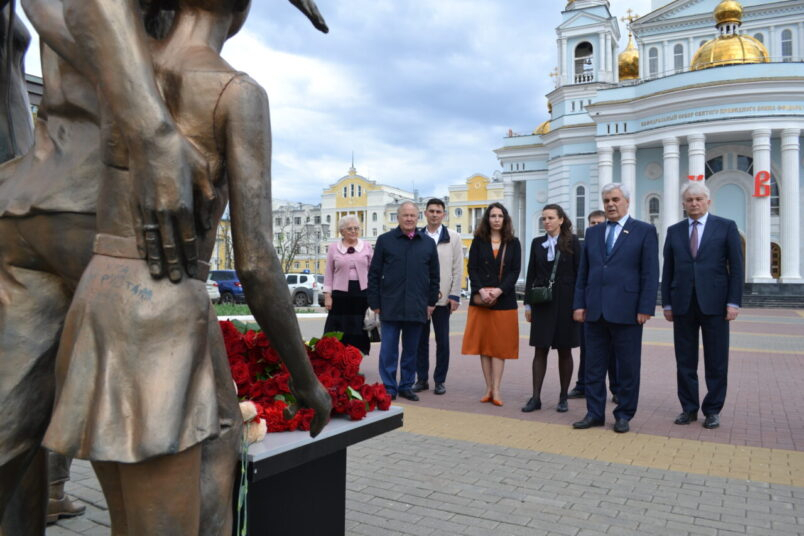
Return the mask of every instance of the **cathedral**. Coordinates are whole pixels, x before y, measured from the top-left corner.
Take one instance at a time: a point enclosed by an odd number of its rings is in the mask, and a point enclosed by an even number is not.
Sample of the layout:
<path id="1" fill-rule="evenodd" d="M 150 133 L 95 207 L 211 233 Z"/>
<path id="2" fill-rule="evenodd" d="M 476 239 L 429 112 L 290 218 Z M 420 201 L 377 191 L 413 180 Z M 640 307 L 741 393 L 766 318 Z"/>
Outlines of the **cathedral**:
<path id="1" fill-rule="evenodd" d="M 514 223 L 526 249 L 542 232 L 539 216 L 546 203 L 559 203 L 571 217 L 576 232 L 583 236 L 588 212 L 601 208 L 599 188 L 606 183 L 621 182 L 631 190 L 630 215 L 655 224 L 662 244 L 667 227 L 683 218 L 679 192 L 685 181 L 704 181 L 711 191 L 713 213 L 736 221 L 744 245 L 746 282 L 755 288 L 802 289 L 802 163 L 800 143 L 804 121 L 804 0 L 761 1 L 711 0 L 654 0 L 652 12 L 640 16 L 630 13 L 624 19 L 628 45 L 620 52 L 620 21 L 611 14 L 608 0 L 572 0 L 564 7 L 562 23 L 557 27 L 555 89 L 547 94 L 549 119 L 524 136 L 510 132 L 496 152 L 504 180 L 515 185 Z"/>

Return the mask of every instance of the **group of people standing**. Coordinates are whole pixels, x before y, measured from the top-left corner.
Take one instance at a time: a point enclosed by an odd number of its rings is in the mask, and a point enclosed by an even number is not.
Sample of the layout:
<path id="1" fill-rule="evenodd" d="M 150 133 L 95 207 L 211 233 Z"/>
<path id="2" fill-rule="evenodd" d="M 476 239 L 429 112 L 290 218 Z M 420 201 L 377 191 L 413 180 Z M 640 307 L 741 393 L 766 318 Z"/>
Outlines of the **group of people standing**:
<path id="1" fill-rule="evenodd" d="M 560 391 L 556 412 L 567 412 L 569 398 L 586 398 L 587 414 L 572 426 L 581 430 L 605 424 L 606 375 L 613 398 L 614 432 L 626 433 L 638 407 L 643 325 L 654 315 L 659 287 L 658 235 L 655 227 L 628 215 L 631 194 L 625 185 L 616 182 L 601 187 L 603 210 L 591 212 L 583 244 L 573 232 L 571 220 L 559 204 L 547 204 L 540 218 L 545 234 L 531 241 L 525 284 L 525 320 L 530 323 L 529 343 L 534 349 L 532 368 L 532 395 L 521 409 L 526 413 L 542 409 L 541 393 L 550 349 L 557 350 Z M 413 202 L 402 203 L 398 211 L 399 227 L 378 237 L 375 249 L 360 240 L 358 220 L 350 215 L 340 221 L 342 240 L 330 247 L 325 280 L 326 305 L 330 312 L 325 330 L 344 330 L 344 339 L 367 353 L 369 346 L 361 320 L 367 307 L 382 316 L 380 375 L 391 397 L 418 400 L 416 393 L 428 389 L 430 320 L 436 335 L 435 394 L 444 394 L 449 357 L 449 315 L 459 307 L 463 257 L 459 235 L 441 224 L 446 208 L 440 199 L 431 199 L 426 206 L 427 227 L 417 230 L 418 208 Z M 737 317 L 742 297 L 743 265 L 741 244 L 735 222 L 709 214 L 709 190 L 703 183 L 691 182 L 680 191 L 686 218 L 668 229 L 664 247 L 661 298 L 665 318 L 673 323 L 679 401 L 683 410 L 674 423 L 684 425 L 696 421 L 701 409 L 705 428 L 718 428 L 727 387 L 729 322 Z M 468 257 L 470 295 L 461 353 L 479 356 L 486 387 L 480 401 L 502 406 L 501 386 L 505 360 L 519 357 L 519 333 L 516 288 L 523 254 L 507 209 L 497 202 L 489 204 L 475 230 Z M 703 336 L 707 396 L 699 403 L 697 370 L 699 331 Z M 572 349 L 581 346 L 577 384 L 569 391 L 573 373 Z"/>

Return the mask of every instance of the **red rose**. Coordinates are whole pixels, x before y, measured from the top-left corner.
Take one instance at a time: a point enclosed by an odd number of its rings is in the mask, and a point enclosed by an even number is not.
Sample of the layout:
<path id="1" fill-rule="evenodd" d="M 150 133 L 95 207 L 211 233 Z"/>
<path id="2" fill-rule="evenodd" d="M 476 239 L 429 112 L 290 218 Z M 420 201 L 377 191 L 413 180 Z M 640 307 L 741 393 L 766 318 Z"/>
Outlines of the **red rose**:
<path id="1" fill-rule="evenodd" d="M 243 339 L 243 334 L 229 321 L 220 321 L 219 324 L 221 328 L 227 353 L 228 356 L 239 355 L 245 355 L 247 352 L 247 347 Z"/>
<path id="2" fill-rule="evenodd" d="M 358 400 L 356 399 L 349 402 L 348 413 L 351 420 L 359 420 L 363 419 L 366 415 L 366 405 L 364 401 Z"/>
<path id="3" fill-rule="evenodd" d="M 391 398 L 388 394 L 383 384 L 377 383 L 373 385 L 374 389 L 374 394 L 377 404 L 377 408 L 382 411 L 385 411 L 389 409 L 391 404 Z"/>
<path id="4" fill-rule="evenodd" d="M 273 379 L 276 384 L 278 390 L 283 394 L 290 393 L 290 388 L 289 384 L 290 376 L 288 372 L 283 372 L 273 376 L 272 380 Z"/>
<path id="5" fill-rule="evenodd" d="M 343 348 L 343 344 L 334 337 L 324 337 L 317 342 L 315 346 L 315 353 L 323 359 L 330 360 L 336 357 Z"/>
<path id="6" fill-rule="evenodd" d="M 230 363 L 231 370 L 233 379 L 239 388 L 249 383 L 251 379 L 251 372 L 248 365 L 241 360 L 238 360 Z"/>

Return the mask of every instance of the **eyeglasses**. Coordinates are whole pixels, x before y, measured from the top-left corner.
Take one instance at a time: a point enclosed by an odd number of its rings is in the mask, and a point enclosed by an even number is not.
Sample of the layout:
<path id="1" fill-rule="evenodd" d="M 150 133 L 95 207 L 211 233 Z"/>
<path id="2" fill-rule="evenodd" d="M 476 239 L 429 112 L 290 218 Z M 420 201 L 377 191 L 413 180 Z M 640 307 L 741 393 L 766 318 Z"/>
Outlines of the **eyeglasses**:
<path id="1" fill-rule="evenodd" d="M 346 253 L 348 254 L 352 254 L 356 252 L 355 248 L 350 246 L 347 250 Z"/>
<path id="2" fill-rule="evenodd" d="M 359 231 L 360 229 L 360 227 L 345 227 L 341 230 L 348 231 Z"/>

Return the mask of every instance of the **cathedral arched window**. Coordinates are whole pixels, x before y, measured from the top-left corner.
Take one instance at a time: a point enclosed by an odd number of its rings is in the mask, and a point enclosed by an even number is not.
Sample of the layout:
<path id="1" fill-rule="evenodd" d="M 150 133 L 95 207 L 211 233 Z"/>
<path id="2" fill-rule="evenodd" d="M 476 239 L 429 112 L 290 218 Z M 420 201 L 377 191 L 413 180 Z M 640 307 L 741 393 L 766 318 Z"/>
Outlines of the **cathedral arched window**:
<path id="1" fill-rule="evenodd" d="M 764 34 L 760 33 L 756 33 L 753 37 L 759 42 L 764 44 Z"/>
<path id="2" fill-rule="evenodd" d="M 680 44 L 676 44 L 673 49 L 674 59 L 674 69 L 676 73 L 682 72 L 684 65 L 684 47 Z"/>
<path id="3" fill-rule="evenodd" d="M 594 81 L 594 57 L 593 46 L 588 42 L 584 41 L 577 45 L 575 49 L 574 60 L 574 79 L 575 83 L 586 83 Z"/>
<path id="4" fill-rule="evenodd" d="M 792 61 L 793 48 L 793 44 L 792 31 L 786 28 L 781 34 L 781 49 L 782 59 L 784 62 L 788 62 Z"/>
<path id="5" fill-rule="evenodd" d="M 654 47 L 651 47 L 648 52 L 648 74 L 650 78 L 654 78 L 658 76 L 659 67 L 658 48 Z"/>
<path id="6" fill-rule="evenodd" d="M 647 218 L 648 222 L 655 226 L 659 226 L 660 222 L 660 201 L 658 197 L 654 195 L 648 198 L 647 207 Z"/>

